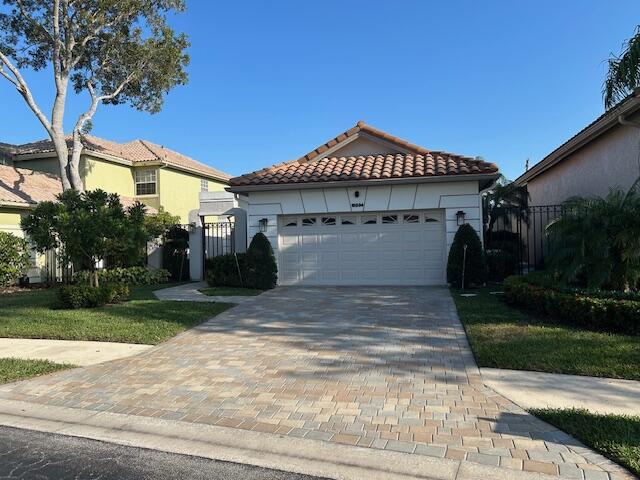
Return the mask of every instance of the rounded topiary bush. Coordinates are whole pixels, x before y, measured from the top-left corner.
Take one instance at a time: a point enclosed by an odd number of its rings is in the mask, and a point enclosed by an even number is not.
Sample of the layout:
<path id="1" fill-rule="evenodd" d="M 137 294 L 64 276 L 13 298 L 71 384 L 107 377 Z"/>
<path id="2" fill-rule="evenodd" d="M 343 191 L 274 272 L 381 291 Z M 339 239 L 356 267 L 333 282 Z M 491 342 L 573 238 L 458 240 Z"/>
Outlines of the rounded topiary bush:
<path id="1" fill-rule="evenodd" d="M 30 264 L 29 246 L 26 240 L 8 232 L 4 232 L 0 231 L 0 286 L 8 286 L 17 282 L 19 278 L 26 274 Z"/>
<path id="2" fill-rule="evenodd" d="M 269 241 L 263 233 L 257 233 L 252 240 L 245 257 L 247 272 L 247 286 L 252 288 L 261 289 L 270 289 L 275 287 L 277 282 L 277 265 L 273 250 Z"/>
<path id="3" fill-rule="evenodd" d="M 464 287 L 473 284 L 477 285 L 485 283 L 487 270 L 482 245 L 478 235 L 471 225 L 465 224 L 459 227 L 449 252 L 447 267 L 447 280 L 454 288 L 462 288 L 463 272 L 463 258 L 466 258 L 465 264 L 464 269 Z M 464 253 L 464 247 L 466 244 L 466 257 Z"/>

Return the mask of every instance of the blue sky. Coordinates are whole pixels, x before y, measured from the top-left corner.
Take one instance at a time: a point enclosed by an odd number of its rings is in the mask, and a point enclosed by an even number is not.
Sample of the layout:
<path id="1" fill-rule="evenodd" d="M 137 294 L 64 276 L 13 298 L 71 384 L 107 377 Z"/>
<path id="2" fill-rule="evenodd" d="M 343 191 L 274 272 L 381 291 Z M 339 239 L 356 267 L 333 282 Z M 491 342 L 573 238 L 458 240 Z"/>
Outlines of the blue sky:
<path id="1" fill-rule="evenodd" d="M 125 106 L 102 106 L 94 120 L 94 134 L 117 141 L 145 138 L 179 151 L 235 175 L 298 157 L 362 120 L 388 132 L 434 150 L 444 150 L 483 158 L 497 163 L 507 177 L 514 178 L 522 172 L 527 158 L 534 164 L 602 112 L 601 86 L 610 52 L 619 52 L 622 42 L 631 35 L 640 18 L 640 2 L 623 0 L 611 2 L 585 0 L 541 1 L 441 1 L 407 0 L 238 1 L 234 2 L 187 0 L 189 11 L 175 18 L 173 25 L 190 36 L 190 83 L 171 92 L 161 113 L 152 116 Z M 46 137 L 45 132 L 7 82 L 0 82 L 0 142 L 21 143 Z M 52 85 L 49 73 L 27 75 L 38 100 L 48 108 Z M 70 119 L 85 106 L 86 98 L 71 98 Z"/>

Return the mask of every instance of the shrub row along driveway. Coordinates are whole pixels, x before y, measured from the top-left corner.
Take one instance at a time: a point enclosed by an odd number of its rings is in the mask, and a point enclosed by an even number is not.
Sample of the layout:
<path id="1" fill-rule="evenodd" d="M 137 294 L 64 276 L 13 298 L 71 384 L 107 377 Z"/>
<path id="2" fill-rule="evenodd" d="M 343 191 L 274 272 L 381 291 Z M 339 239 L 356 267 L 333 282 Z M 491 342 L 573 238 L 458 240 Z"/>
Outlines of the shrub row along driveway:
<path id="1" fill-rule="evenodd" d="M 622 474 L 619 469 L 586 449 L 569 445 L 571 439 L 556 429 L 535 418 L 483 386 L 447 289 L 439 288 L 280 288 L 239 306 L 137 357 L 62 373 L 0 388 L 0 397 L 52 405 L 204 423 L 396 451 L 477 462 L 517 470 L 539 471 L 574 478 L 595 472 L 609 478 L 601 468 Z"/>

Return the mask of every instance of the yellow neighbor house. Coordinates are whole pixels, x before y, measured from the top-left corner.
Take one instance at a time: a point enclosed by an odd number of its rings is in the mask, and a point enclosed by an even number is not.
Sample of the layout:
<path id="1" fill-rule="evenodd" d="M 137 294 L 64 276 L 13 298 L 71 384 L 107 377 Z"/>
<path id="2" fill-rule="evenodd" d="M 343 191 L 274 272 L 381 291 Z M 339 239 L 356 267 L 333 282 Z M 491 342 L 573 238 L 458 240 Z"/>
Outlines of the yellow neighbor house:
<path id="1" fill-rule="evenodd" d="M 155 209 L 162 208 L 173 215 L 179 216 L 181 223 L 188 223 L 190 210 L 199 209 L 199 193 L 209 191 L 222 191 L 227 186 L 230 176 L 212 167 L 205 165 L 179 153 L 145 140 L 136 140 L 121 144 L 85 134 L 83 138 L 83 153 L 81 158 L 80 171 L 86 190 L 100 189 L 139 201 Z M 3 152 L 0 161 L 18 168 L 59 175 L 58 161 L 51 141 L 40 141 L 22 145 L 0 144 L 0 148 Z M 7 212 L 6 206 L 0 206 L 0 216 Z M 19 188 L 19 184 L 15 185 L 0 185 L 0 187 Z M 8 218 L 0 219 L 0 225 L 6 225 Z"/>
<path id="2" fill-rule="evenodd" d="M 85 134 L 83 138 L 84 149 L 81 158 L 80 171 L 86 190 L 100 189 L 119 195 L 124 207 L 139 201 L 147 205 L 150 213 L 156 213 L 160 207 L 171 214 L 179 216 L 181 223 L 189 223 L 189 212 L 199 208 L 199 193 L 205 191 L 222 191 L 227 185 L 230 176 L 222 172 L 162 146 L 143 140 L 120 144 Z M 51 141 L 41 141 L 23 145 L 0 144 L 0 230 L 23 236 L 20 224 L 21 218 L 42 201 L 53 200 L 62 190 L 58 162 Z M 37 255 L 34 251 L 28 276 L 33 283 L 57 274 L 51 272 L 56 264 L 55 257 Z"/>

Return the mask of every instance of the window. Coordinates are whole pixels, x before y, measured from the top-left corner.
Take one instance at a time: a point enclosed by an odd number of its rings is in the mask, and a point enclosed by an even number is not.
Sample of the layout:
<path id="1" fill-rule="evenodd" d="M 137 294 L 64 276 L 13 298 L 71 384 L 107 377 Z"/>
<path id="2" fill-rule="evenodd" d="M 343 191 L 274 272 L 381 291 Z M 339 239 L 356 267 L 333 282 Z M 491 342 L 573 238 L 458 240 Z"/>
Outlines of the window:
<path id="1" fill-rule="evenodd" d="M 356 223 L 356 217 L 354 216 L 342 216 L 340 217 L 341 221 L 341 224 L 344 225 L 355 225 Z"/>
<path id="2" fill-rule="evenodd" d="M 208 192 L 208 183 L 209 183 L 207 179 L 201 179 L 200 182 L 201 188 L 201 192 Z"/>
<path id="3" fill-rule="evenodd" d="M 396 214 L 392 215 L 383 215 L 382 218 L 382 223 L 385 224 L 397 224 L 398 222 L 398 215 L 394 215 Z"/>
<path id="4" fill-rule="evenodd" d="M 302 219 L 302 226 L 313 226 L 316 224 L 316 220 L 318 220 L 314 217 L 306 217 Z"/>
<path id="5" fill-rule="evenodd" d="M 297 227 L 298 225 L 297 218 L 285 218 L 283 221 L 284 227 Z"/>
<path id="6" fill-rule="evenodd" d="M 135 170 L 135 179 L 136 195 L 155 195 L 157 190 L 156 187 L 156 169 L 144 169 L 142 170 Z"/>
<path id="7" fill-rule="evenodd" d="M 361 223 L 364 225 L 377 224 L 377 216 L 375 215 L 363 215 L 361 218 Z"/>
<path id="8" fill-rule="evenodd" d="M 321 220 L 322 224 L 325 225 L 336 225 L 336 218 L 334 217 L 322 217 Z"/>
<path id="9" fill-rule="evenodd" d="M 425 217 L 425 222 L 438 222 L 438 220 L 436 218 L 430 217 L 427 215 Z"/>
<path id="10" fill-rule="evenodd" d="M 418 215 L 410 214 L 405 214 L 403 217 L 404 224 L 405 223 L 419 223 L 419 217 Z"/>

